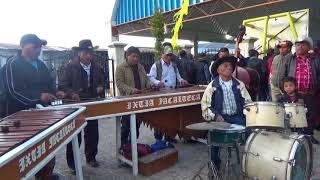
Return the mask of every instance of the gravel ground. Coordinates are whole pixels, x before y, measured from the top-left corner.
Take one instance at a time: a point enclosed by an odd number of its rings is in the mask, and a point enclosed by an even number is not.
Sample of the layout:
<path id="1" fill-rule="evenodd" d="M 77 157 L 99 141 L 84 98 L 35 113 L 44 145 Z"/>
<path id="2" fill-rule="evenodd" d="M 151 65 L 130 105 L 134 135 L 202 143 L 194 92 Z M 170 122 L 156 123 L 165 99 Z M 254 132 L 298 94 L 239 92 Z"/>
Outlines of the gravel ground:
<path id="1" fill-rule="evenodd" d="M 99 121 L 99 131 L 100 135 L 99 146 L 99 150 L 97 158 L 101 165 L 97 168 L 92 168 L 87 165 L 86 166 L 84 154 L 83 145 L 81 147 L 81 155 L 83 166 L 84 179 L 89 180 L 163 180 L 190 180 L 208 160 L 207 145 L 200 143 L 187 143 L 180 141 L 178 143 L 174 144 L 179 153 L 179 160 L 175 165 L 167 169 L 148 177 L 146 177 L 139 175 L 135 177 L 132 174 L 131 168 L 121 166 L 119 162 L 116 158 L 116 143 L 115 122 L 113 118 L 108 119 Z M 65 149 L 57 154 L 56 161 L 55 172 L 61 176 L 61 179 L 72 180 L 76 178 L 70 172 L 65 159 Z M 319 162 L 320 154 L 320 148 L 318 145 L 314 147 L 313 175 L 312 179 L 316 180 L 320 180 L 320 160 Z M 140 137 L 138 142 L 150 144 L 154 143 L 153 132 L 145 126 L 141 126 L 140 131 Z M 201 174 L 204 179 L 206 179 L 207 169 L 205 169 Z M 320 133 L 316 131 L 316 137 L 320 140 Z M 235 180 L 239 178 L 231 178 Z"/>

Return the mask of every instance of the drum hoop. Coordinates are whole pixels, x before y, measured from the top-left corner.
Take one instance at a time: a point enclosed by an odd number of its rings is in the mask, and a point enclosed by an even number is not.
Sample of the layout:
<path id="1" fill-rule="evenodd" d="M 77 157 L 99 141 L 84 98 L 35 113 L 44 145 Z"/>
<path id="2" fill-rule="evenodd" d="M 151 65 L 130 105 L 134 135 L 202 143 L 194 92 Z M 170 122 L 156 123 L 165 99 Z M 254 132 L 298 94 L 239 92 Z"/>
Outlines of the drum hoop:
<path id="1" fill-rule="evenodd" d="M 212 129 L 208 131 L 212 132 L 216 132 L 231 133 L 237 133 L 235 132 L 241 133 L 245 132 L 246 128 L 245 126 L 240 125 L 236 125 L 236 127 L 234 128 L 238 128 L 241 127 L 241 129 L 230 129 L 232 128 L 226 129 Z"/>
<path id="2" fill-rule="evenodd" d="M 259 102 L 254 102 L 245 104 L 244 108 L 245 107 L 252 106 L 261 105 L 265 106 L 266 105 L 275 106 L 279 106 L 284 107 L 284 105 L 280 103 L 273 102 L 269 102 L 257 101 Z"/>
<path id="3" fill-rule="evenodd" d="M 244 156 L 242 160 L 242 168 L 245 175 L 246 177 L 247 175 L 247 171 L 248 167 L 247 169 L 248 161 L 248 154 L 247 156 L 248 148 L 249 150 L 253 142 L 253 138 L 254 140 L 255 138 L 262 130 L 257 130 L 259 131 L 253 131 L 251 135 L 248 138 L 246 142 L 246 143 L 243 156 Z M 247 143 L 248 142 L 250 143 Z"/>
<path id="4" fill-rule="evenodd" d="M 285 102 L 284 107 L 292 107 L 301 106 L 305 107 L 305 105 L 300 103 L 286 103 Z"/>
<path id="5" fill-rule="evenodd" d="M 241 133 L 245 132 L 245 129 L 236 129 L 238 130 L 232 129 L 225 129 L 227 130 L 219 129 L 213 129 L 208 131 L 213 132 L 220 132 L 228 134 L 235 133 Z"/>
<path id="6" fill-rule="evenodd" d="M 289 157 L 289 161 L 293 159 L 294 159 L 294 157 L 296 153 L 297 148 L 300 142 L 302 143 L 300 144 L 304 144 L 302 140 L 302 139 L 306 139 L 307 140 L 304 135 L 299 135 L 295 138 L 291 137 L 290 138 L 295 140 L 291 148 L 290 154 Z M 292 166 L 289 164 L 287 165 L 287 169 L 286 173 L 287 172 L 285 180 L 286 179 L 290 180 L 289 179 L 289 178 L 291 174 L 292 170 Z M 308 170 L 311 171 L 312 167 L 311 165 L 311 168 L 309 167 L 308 166 L 311 162 L 311 154 L 310 154 L 309 161 L 307 161 L 307 165 Z M 309 153 L 312 153 L 312 147 L 308 147 L 309 149 Z M 304 175 L 310 174 L 307 172 L 306 172 L 307 174 Z"/>

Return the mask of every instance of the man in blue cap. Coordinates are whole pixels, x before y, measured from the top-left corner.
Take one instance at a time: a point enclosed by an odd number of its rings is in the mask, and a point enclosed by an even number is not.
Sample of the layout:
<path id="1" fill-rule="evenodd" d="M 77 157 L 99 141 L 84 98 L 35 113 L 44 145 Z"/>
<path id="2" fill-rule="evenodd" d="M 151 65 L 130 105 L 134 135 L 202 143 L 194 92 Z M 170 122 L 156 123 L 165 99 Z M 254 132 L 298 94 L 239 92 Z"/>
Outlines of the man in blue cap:
<path id="1" fill-rule="evenodd" d="M 9 115 L 24 109 L 35 108 L 37 104 L 48 104 L 58 97 L 59 98 L 64 98 L 65 94 L 61 91 L 55 93 L 55 90 L 53 86 L 53 81 L 47 68 L 43 62 L 38 58 L 42 46 L 47 44 L 46 40 L 42 40 L 34 34 L 27 34 L 22 37 L 20 42 L 21 52 L 16 56 L 8 60 L 8 61 L 1 71 L 6 92 L 7 92 L 7 107 L 8 107 L 6 115 Z M 52 180 L 59 179 L 59 176 L 53 174 L 53 171 L 55 163 L 55 158 L 54 158 L 46 164 L 35 176 L 37 180 Z"/>

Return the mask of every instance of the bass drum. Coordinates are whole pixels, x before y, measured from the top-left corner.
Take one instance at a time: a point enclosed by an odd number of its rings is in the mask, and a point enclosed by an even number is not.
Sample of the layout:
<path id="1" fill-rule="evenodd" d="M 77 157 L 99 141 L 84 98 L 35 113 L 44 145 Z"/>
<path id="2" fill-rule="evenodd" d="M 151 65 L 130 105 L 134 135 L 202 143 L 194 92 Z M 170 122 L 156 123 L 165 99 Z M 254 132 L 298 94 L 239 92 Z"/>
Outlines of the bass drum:
<path id="1" fill-rule="evenodd" d="M 295 133 L 287 135 L 275 132 L 263 131 L 259 130 L 251 134 L 246 143 L 245 152 L 243 156 L 242 163 L 243 170 L 245 173 L 246 179 L 250 179 L 268 180 L 272 179 L 283 180 L 305 180 L 310 179 L 312 168 L 312 146 L 309 140 L 303 135 L 299 135 Z"/>

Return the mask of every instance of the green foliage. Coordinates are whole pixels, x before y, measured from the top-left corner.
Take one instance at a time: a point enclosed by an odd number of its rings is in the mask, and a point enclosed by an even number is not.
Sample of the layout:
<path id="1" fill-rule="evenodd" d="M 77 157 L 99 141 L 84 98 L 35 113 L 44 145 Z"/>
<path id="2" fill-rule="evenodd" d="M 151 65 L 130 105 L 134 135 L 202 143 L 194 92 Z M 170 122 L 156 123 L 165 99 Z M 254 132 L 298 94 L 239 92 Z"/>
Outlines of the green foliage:
<path id="1" fill-rule="evenodd" d="M 164 23 L 164 17 L 161 9 L 156 9 L 155 8 L 154 13 L 150 20 L 151 32 L 152 36 L 156 39 L 155 46 L 155 52 L 156 50 L 155 56 L 156 60 L 160 59 L 161 49 L 162 42 L 163 42 L 165 38 Z"/>

